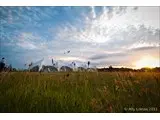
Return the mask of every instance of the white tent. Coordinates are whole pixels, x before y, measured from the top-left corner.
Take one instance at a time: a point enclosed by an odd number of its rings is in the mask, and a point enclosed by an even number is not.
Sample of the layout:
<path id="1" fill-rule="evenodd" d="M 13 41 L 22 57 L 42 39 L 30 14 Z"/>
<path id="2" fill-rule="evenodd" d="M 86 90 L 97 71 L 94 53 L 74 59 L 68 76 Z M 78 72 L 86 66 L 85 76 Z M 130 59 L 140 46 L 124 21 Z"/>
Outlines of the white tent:
<path id="1" fill-rule="evenodd" d="M 87 70 L 83 67 L 79 67 L 78 66 L 77 71 L 83 72 Z"/>
<path id="2" fill-rule="evenodd" d="M 44 58 L 34 63 L 31 63 L 31 64 L 28 69 L 30 70 L 31 69 L 36 66 L 40 67 L 39 68 L 39 72 L 42 68 L 42 63 L 44 59 Z"/>
<path id="3" fill-rule="evenodd" d="M 74 70 L 70 67 L 66 66 L 62 66 L 60 69 L 60 71 L 64 71 L 64 72 L 68 71 L 72 71 Z"/>
<path id="4" fill-rule="evenodd" d="M 53 66 L 48 66 L 50 65 L 44 66 L 43 64 L 42 71 L 43 72 L 57 72 L 59 70 Z"/>

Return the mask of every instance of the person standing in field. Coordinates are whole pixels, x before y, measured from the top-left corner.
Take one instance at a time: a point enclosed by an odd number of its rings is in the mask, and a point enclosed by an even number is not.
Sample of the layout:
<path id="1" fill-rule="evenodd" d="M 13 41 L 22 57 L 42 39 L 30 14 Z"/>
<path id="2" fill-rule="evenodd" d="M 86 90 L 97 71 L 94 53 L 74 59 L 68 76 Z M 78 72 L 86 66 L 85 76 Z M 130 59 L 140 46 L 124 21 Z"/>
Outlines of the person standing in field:
<path id="1" fill-rule="evenodd" d="M 89 69 L 90 62 L 89 60 L 88 63 L 88 67 Z"/>
<path id="2" fill-rule="evenodd" d="M 0 71 L 3 71 L 5 68 L 5 58 L 2 58 L 1 62 L 0 60 Z"/>

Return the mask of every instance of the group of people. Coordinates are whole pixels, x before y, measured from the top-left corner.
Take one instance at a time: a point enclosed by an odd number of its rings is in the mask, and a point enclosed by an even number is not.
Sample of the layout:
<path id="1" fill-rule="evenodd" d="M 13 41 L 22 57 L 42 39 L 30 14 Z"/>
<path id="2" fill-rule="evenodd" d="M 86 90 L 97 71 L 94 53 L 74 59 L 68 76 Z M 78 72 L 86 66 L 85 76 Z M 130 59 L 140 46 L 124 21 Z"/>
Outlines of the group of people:
<path id="1" fill-rule="evenodd" d="M 11 65 L 7 66 L 5 60 L 5 58 L 3 57 L 0 62 L 0 72 L 5 71 L 11 71 L 12 70 L 12 66 Z"/>

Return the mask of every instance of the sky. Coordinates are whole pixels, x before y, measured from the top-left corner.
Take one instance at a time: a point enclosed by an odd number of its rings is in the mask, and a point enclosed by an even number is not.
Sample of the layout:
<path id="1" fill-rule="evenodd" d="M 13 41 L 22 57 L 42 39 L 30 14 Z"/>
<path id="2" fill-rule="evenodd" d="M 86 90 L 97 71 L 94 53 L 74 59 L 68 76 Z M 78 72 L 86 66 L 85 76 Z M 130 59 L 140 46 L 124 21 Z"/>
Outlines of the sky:
<path id="1" fill-rule="evenodd" d="M 51 61 L 52 59 L 59 62 L 59 65 L 69 64 L 73 61 L 77 63 L 78 66 L 81 66 L 87 63 L 87 61 L 90 61 L 92 66 L 101 67 L 107 67 L 110 65 L 117 67 L 129 67 L 133 68 L 146 66 L 144 63 L 148 63 L 158 67 L 160 63 L 159 60 L 160 52 L 159 54 L 160 32 L 160 7 L 122 7 L 112 6 L 108 7 L 104 6 L 100 7 L 93 6 L 77 7 L 69 6 L 63 7 L 59 6 L 55 7 L 44 7 L 0 7 L 0 58 L 5 57 L 7 63 L 17 68 L 25 68 L 24 64 L 37 61 L 44 58 L 44 65 L 52 65 Z M 67 51 L 70 51 L 70 53 L 63 54 Z"/>

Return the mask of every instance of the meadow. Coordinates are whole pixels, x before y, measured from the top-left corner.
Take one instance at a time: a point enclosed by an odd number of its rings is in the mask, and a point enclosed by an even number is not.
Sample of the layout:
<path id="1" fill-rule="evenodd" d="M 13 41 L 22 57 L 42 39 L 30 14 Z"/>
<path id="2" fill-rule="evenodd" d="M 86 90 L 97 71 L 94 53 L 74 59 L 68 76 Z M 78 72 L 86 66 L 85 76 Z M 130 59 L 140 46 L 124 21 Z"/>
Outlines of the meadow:
<path id="1" fill-rule="evenodd" d="M 34 72 L 31 73 L 27 72 L 11 72 L 9 73 L 0 73 L 0 112 L 15 112 L 13 113 L 21 112 L 25 112 L 30 113 L 32 112 L 37 113 L 42 113 L 46 112 L 53 113 L 93 113 L 98 112 L 102 113 L 107 112 L 121 113 L 126 112 L 160 112 L 160 73 L 152 72 L 72 72 L 68 73 L 63 72 L 47 73 L 41 73 L 41 74 Z"/>

